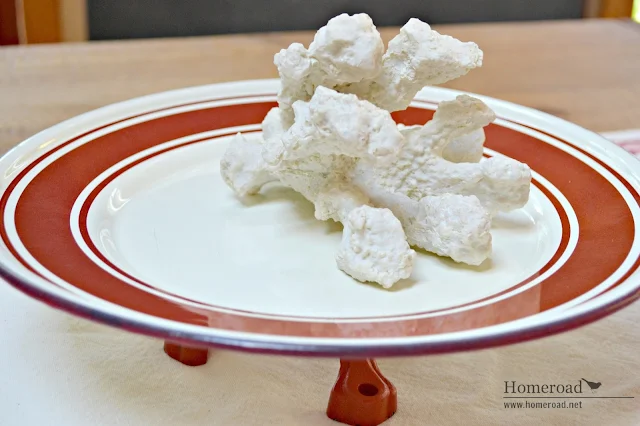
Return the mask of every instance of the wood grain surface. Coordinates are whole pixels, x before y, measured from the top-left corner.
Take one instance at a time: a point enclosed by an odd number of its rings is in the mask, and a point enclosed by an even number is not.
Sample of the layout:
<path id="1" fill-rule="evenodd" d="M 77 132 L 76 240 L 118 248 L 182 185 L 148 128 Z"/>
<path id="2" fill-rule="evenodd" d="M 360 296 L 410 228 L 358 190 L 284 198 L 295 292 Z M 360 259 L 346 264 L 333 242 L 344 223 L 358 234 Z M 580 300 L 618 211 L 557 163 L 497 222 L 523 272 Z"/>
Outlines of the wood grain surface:
<path id="1" fill-rule="evenodd" d="M 236 80 L 277 77 L 272 55 L 295 40 L 307 44 L 312 38 L 312 33 L 273 33 L 266 34 L 130 41 L 75 43 L 6 47 L 0 49 L 0 152 L 4 151 L 33 134 L 63 120 L 104 105 L 151 93 L 189 86 Z M 640 26 L 630 21 L 612 20 L 583 20 L 579 21 L 514 23 L 441 26 L 437 30 L 464 40 L 476 41 L 485 52 L 484 66 L 445 86 L 495 97 L 543 110 L 596 131 L 604 131 L 640 127 Z M 397 29 L 380 29 L 385 41 L 397 34 Z"/>

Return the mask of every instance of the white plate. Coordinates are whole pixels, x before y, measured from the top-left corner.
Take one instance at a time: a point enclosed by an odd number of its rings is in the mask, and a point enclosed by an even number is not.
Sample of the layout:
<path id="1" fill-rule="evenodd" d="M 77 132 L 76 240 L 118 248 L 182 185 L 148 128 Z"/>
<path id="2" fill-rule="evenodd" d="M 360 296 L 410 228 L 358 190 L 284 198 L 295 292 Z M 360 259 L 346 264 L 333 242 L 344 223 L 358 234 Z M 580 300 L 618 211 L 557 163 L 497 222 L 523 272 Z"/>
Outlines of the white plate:
<path id="1" fill-rule="evenodd" d="M 510 156 L 529 164 L 535 173 L 530 200 L 524 208 L 498 217 L 493 224 L 494 249 L 492 259 L 476 269 L 420 252 L 411 279 L 398 283 L 391 291 L 355 281 L 338 270 L 333 259 L 341 236 L 340 226 L 314 220 L 312 205 L 291 190 L 272 184 L 249 203 L 240 203 L 219 176 L 219 161 L 231 134 L 242 131 L 257 139 L 264 114 L 274 105 L 278 81 L 268 80 L 213 85 L 162 93 L 117 104 L 74 118 L 28 139 L 0 160 L 3 173 L 0 272 L 8 282 L 46 303 L 87 318 L 137 332 L 193 345 L 225 346 L 238 349 L 295 354 L 380 356 L 442 352 L 518 342 L 572 328 L 607 315 L 639 297 L 638 184 L 640 163 L 622 149 L 591 132 L 541 112 L 480 96 L 500 117 L 487 130 L 486 154 Z M 437 102 L 455 97 L 459 92 L 438 88 L 425 88 L 409 110 L 393 115 L 404 124 L 423 123 L 429 119 Z"/>

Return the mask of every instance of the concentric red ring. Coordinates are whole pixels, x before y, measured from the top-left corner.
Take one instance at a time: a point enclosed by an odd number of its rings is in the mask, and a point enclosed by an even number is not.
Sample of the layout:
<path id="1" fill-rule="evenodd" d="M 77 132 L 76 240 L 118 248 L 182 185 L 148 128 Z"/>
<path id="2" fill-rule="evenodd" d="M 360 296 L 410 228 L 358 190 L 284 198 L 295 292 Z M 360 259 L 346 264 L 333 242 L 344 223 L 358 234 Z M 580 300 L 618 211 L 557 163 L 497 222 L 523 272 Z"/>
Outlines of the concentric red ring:
<path id="1" fill-rule="evenodd" d="M 99 193 L 118 177 L 135 167 L 158 156 L 183 147 L 211 140 L 213 138 L 200 138 L 192 141 L 180 143 L 142 157 L 107 176 L 96 186 L 83 202 L 80 208 L 78 225 L 83 241 L 92 253 L 111 269 L 142 286 L 183 301 L 197 304 L 205 308 L 222 309 L 240 314 L 256 314 L 257 312 L 229 308 L 221 306 L 197 301 L 163 290 L 128 273 L 108 259 L 96 246 L 89 233 L 88 226 L 88 217 L 90 208 Z M 548 262 L 534 274 L 508 288 L 491 295 L 470 302 L 444 308 L 418 312 L 408 314 L 370 317 L 351 317 L 345 318 L 335 317 L 287 316 L 302 320 L 377 320 L 389 318 L 402 318 L 420 315 L 433 314 L 466 307 L 498 297 L 524 286 L 543 274 L 556 264 L 567 248 L 571 231 L 568 216 L 560 201 L 545 187 L 533 178 L 532 183 L 547 197 L 554 207 L 560 219 L 562 231 L 560 244 Z M 281 318 L 282 315 L 259 313 L 262 317 Z M 230 134 L 223 134 L 215 137 L 227 136 Z M 486 153 L 484 157 L 492 157 Z"/>
<path id="2" fill-rule="evenodd" d="M 221 128 L 258 123 L 274 103 L 258 103 L 211 108 L 168 116 L 137 124 L 103 136 L 70 152 L 47 167 L 27 186 L 16 207 L 16 228 L 23 244 L 39 263 L 64 280 L 89 293 L 117 304 L 162 318 L 231 330 L 299 336 L 330 337 L 370 337 L 422 335 L 481 327 L 524 317 L 559 305 L 594 287 L 616 270 L 625 258 L 633 241 L 634 221 L 626 202 L 609 182 L 586 165 L 563 151 L 527 135 L 496 125 L 487 127 L 487 147 L 527 163 L 549 180 L 569 199 L 580 219 L 580 238 L 574 254 L 561 269 L 540 285 L 527 290 L 510 299 L 462 313 L 438 317 L 371 323 L 303 322 L 253 318 L 192 308 L 168 301 L 130 287 L 116 279 L 88 260 L 79 248 L 69 241 L 68 218 L 74 199 L 86 184 L 110 166 L 135 153 L 168 140 Z M 413 108 L 395 116 L 406 124 L 423 123 L 431 117 L 432 111 Z M 590 190 L 598 195 L 598 199 L 584 199 L 577 185 L 571 184 L 590 181 Z M 55 186 L 69 190 L 57 197 L 51 191 Z M 593 205 L 605 208 L 602 215 L 592 211 Z M 9 190 L 4 195 L 0 207 L 5 208 Z M 1 231 L 6 243 L 10 245 L 3 225 Z M 25 170 L 11 184 L 24 177 Z M 68 165 L 78 166 L 75 170 Z"/>

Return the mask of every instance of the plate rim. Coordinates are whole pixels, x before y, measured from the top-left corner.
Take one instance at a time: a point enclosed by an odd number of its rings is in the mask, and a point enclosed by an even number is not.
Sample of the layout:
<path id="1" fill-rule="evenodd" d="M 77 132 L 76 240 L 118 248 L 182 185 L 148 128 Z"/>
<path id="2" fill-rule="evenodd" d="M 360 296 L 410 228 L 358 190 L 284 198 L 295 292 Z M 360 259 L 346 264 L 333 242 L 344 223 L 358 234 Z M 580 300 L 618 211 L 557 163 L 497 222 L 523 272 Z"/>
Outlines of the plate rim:
<path id="1" fill-rule="evenodd" d="M 493 347 L 522 342 L 563 332 L 582 326 L 614 313 L 640 298 L 640 276 L 630 276 L 626 281 L 634 280 L 634 285 L 599 306 L 580 305 L 574 308 L 563 317 L 527 325 L 512 330 L 490 331 L 495 326 L 483 327 L 473 334 L 470 330 L 431 335 L 395 338 L 322 338 L 268 335 L 244 332 L 237 332 L 213 328 L 187 325 L 122 308 L 134 314 L 126 316 L 101 304 L 97 305 L 76 297 L 65 297 L 50 287 L 37 282 L 47 280 L 20 271 L 16 271 L 0 256 L 0 276 L 20 291 L 52 307 L 80 317 L 135 333 L 167 339 L 188 345 L 220 347 L 244 351 L 308 356 L 395 356 L 432 354 Z M 223 89 L 247 91 L 249 96 L 257 96 L 260 92 L 251 88 L 273 89 L 280 83 L 277 79 L 247 80 L 187 87 L 151 94 L 107 105 L 68 119 L 33 135 L 6 152 L 0 159 L 4 161 L 27 146 L 30 141 L 101 115 L 147 104 L 155 99 L 168 99 L 172 96 L 183 96 Z M 528 107 L 482 95 L 440 87 L 428 87 L 423 90 L 454 96 L 461 94 L 469 94 L 489 103 L 522 113 L 538 120 L 551 121 L 551 125 L 562 126 L 588 134 L 597 145 L 604 150 L 605 157 L 616 157 L 633 162 L 640 173 L 640 163 L 632 154 L 596 133 L 560 118 Z"/>

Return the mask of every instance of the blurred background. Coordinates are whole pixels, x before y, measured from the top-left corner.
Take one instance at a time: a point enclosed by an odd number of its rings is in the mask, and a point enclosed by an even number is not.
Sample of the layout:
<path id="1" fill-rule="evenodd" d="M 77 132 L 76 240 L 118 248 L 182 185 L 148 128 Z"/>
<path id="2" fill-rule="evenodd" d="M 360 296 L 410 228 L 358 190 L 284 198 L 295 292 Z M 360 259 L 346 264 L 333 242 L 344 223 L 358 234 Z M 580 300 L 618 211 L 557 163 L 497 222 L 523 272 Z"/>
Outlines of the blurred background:
<path id="1" fill-rule="evenodd" d="M 602 17 L 640 20 L 640 0 L 375 0 L 132 0 L 0 0 L 0 45 L 19 44 L 186 36 L 273 31 L 308 30 L 316 29 L 325 24 L 329 18 L 343 12 L 352 13 L 367 12 L 378 26 L 400 26 L 412 16 L 433 24 L 508 21 L 579 19 Z"/>

